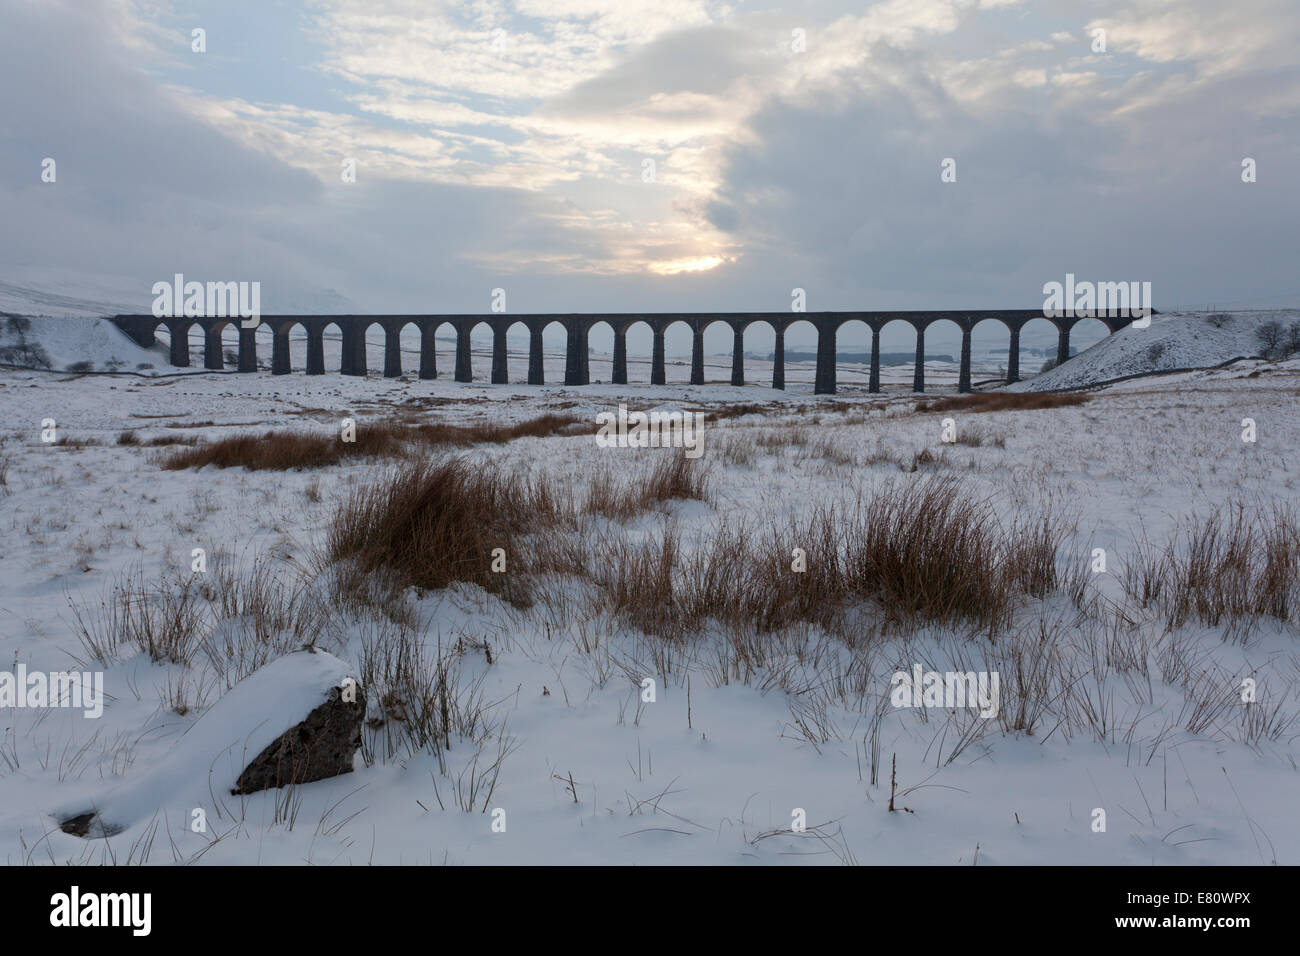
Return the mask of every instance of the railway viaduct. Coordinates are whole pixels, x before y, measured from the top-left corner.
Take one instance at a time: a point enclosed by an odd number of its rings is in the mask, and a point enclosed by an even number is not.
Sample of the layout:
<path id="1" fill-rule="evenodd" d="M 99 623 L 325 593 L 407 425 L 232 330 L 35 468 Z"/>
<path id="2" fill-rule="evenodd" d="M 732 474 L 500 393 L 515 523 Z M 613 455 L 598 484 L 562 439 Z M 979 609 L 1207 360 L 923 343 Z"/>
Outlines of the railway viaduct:
<path id="1" fill-rule="evenodd" d="M 653 335 L 651 384 L 665 383 L 664 335 L 669 327 L 681 322 L 693 332 L 691 384 L 704 385 L 704 332 L 715 323 L 723 323 L 734 331 L 730 385 L 744 385 L 743 334 L 748 325 L 766 323 L 776 335 L 772 388 L 784 389 L 784 339 L 787 328 L 797 322 L 809 322 L 817 332 L 815 393 L 828 394 L 836 392 L 836 342 L 840 327 L 859 320 L 871 329 L 870 392 L 880 391 L 880 331 L 888 322 L 902 320 L 916 329 L 916 346 L 913 391 L 924 392 L 925 331 L 936 321 L 952 321 L 962 332 L 958 391 L 971 391 L 971 337 L 974 327 L 984 321 L 1002 322 L 1010 332 L 1006 380 L 1020 380 L 1020 331 L 1033 318 L 1052 322 L 1058 330 L 1058 363 L 1069 357 L 1071 327 L 1088 316 L 1045 316 L 1041 310 L 727 313 L 369 315 L 267 315 L 260 320 L 272 333 L 271 373 L 290 374 L 290 330 L 300 325 L 307 336 L 307 375 L 325 375 L 324 332 L 331 325 L 340 331 L 343 346 L 340 373 L 347 375 L 367 375 L 366 334 L 371 327 L 378 324 L 385 333 L 384 376 L 397 377 L 403 374 L 399 333 L 411 324 L 421 335 L 419 378 L 436 379 L 435 334 L 444 326 L 453 327 L 456 342 L 454 377 L 457 382 L 472 382 L 470 335 L 479 325 L 488 325 L 493 337 L 491 383 L 508 383 L 506 331 L 521 323 L 530 334 L 528 385 L 544 385 L 542 334 L 549 325 L 557 322 L 568 333 L 564 385 L 588 385 L 588 338 L 592 327 L 604 322 L 614 333 L 612 383 L 627 384 L 627 331 L 638 323 L 646 323 Z M 170 363 L 178 367 L 189 367 L 189 330 L 196 325 L 204 330 L 204 368 L 223 369 L 222 332 L 228 325 L 239 328 L 238 371 L 251 372 L 258 370 L 256 328 L 243 328 L 239 318 L 156 317 L 152 315 L 118 315 L 110 319 L 141 346 L 153 346 L 158 328 L 168 329 L 171 345 Z M 1097 315 L 1112 334 L 1132 322 L 1134 318 Z"/>

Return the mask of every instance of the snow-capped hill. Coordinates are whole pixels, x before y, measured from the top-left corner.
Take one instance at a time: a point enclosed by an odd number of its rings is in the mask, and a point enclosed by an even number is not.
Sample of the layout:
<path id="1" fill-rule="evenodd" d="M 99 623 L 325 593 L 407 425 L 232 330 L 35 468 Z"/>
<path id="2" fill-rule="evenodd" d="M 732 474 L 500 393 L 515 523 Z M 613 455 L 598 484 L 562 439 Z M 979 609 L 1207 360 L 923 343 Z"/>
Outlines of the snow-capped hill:
<path id="1" fill-rule="evenodd" d="M 30 317 L 90 317 L 148 313 L 152 310 L 154 282 L 173 282 L 173 275 L 158 275 L 151 280 L 31 266 L 0 264 L 0 312 Z M 261 282 L 260 298 L 262 314 L 355 314 L 362 311 L 353 301 L 333 290 L 278 282 Z M 185 278 L 202 281 L 215 278 L 223 281 L 229 277 L 194 274 Z"/>
<path id="2" fill-rule="evenodd" d="M 1238 358 L 1263 357 L 1264 349 L 1259 332 L 1269 322 L 1279 323 L 1285 335 L 1293 326 L 1300 330 L 1300 309 L 1228 313 L 1168 313 L 1153 315 L 1147 328 L 1129 326 L 1106 338 L 1054 369 L 1008 387 L 1008 391 L 1029 392 L 1083 388 L 1127 377 L 1218 366 Z"/>
<path id="3" fill-rule="evenodd" d="M 0 312 L 36 317 L 90 317 L 149 311 L 152 299 L 138 283 L 102 277 L 82 277 L 46 275 L 41 278 L 40 273 L 28 269 L 18 278 L 6 269 L 0 271 Z"/>
<path id="4" fill-rule="evenodd" d="M 151 348 L 141 348 L 105 317 L 121 314 L 146 314 L 152 312 L 152 285 L 133 278 L 20 265 L 0 265 L 0 365 L 46 370 L 80 372 L 137 372 L 152 374 L 173 372 L 165 338 Z M 262 314 L 343 314 L 359 312 L 354 303 L 333 289 L 317 289 L 278 283 L 261 288 Z"/>
<path id="5" fill-rule="evenodd" d="M 91 317 L 29 318 L 0 312 L 0 365 L 55 371 L 140 372 L 157 374 L 164 371 L 172 371 L 165 346 L 146 349 L 136 344 L 108 319 Z"/>

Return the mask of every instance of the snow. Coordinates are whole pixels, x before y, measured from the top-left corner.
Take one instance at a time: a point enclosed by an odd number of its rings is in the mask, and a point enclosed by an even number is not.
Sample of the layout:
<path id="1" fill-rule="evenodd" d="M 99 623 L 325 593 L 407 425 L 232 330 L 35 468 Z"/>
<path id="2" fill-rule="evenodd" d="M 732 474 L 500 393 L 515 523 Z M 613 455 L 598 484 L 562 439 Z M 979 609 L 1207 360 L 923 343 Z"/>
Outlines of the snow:
<path id="1" fill-rule="evenodd" d="M 160 356 L 158 351 L 141 348 L 112 323 L 102 318 L 29 318 L 12 316 L 0 318 L 0 363 L 60 371 L 132 371 L 156 375 L 174 371 L 165 355 Z"/>
<path id="2" fill-rule="evenodd" d="M 1203 313 L 1163 313 L 1151 316 L 1149 327 L 1127 326 L 1054 369 L 1009 387 L 1010 391 L 1033 392 L 1084 388 L 1127 377 L 1181 370 L 1215 367 L 1242 358 L 1259 357 L 1261 350 L 1256 331 L 1266 322 L 1277 321 L 1285 327 L 1300 323 L 1300 310 L 1275 310 L 1223 314 L 1224 319 Z"/>
<path id="3" fill-rule="evenodd" d="M 95 809 L 104 827 L 123 830 L 151 819 L 160 807 L 201 807 L 215 802 L 219 810 L 231 801 L 230 794 L 244 768 L 266 748 L 328 699 L 331 689 L 342 686 L 352 672 L 346 663 L 324 652 L 298 651 L 272 661 L 235 685 L 185 731 L 163 756 L 145 773 L 111 791 L 74 799 L 53 810 L 52 816 L 59 821 Z"/>
<path id="4" fill-rule="evenodd" d="M 156 281 L 173 282 L 174 274 L 139 278 L 66 269 L 7 263 L 0 265 L 0 312 L 35 317 L 68 318 L 150 313 L 154 297 L 152 290 Z M 321 289 L 290 283 L 276 283 L 262 286 L 261 306 L 263 314 L 354 314 L 360 311 L 351 300 L 332 289 Z M 202 281 L 227 278 L 192 275 L 186 278 Z"/>
<path id="5" fill-rule="evenodd" d="M 723 675 L 724 634 L 710 632 L 671 652 L 591 607 L 578 582 L 555 582 L 555 600 L 520 610 L 468 585 L 412 598 L 427 646 L 460 644 L 463 687 L 475 682 L 494 730 L 483 754 L 471 740 L 454 738 L 443 767 L 432 753 L 386 755 L 350 774 L 296 788 L 296 824 L 284 818 L 285 791 L 265 791 L 216 806 L 213 795 L 238 772 L 235 750 L 253 752 L 357 664 L 381 623 L 341 616 L 320 637 L 327 654 L 284 657 L 228 691 L 200 658 L 188 668 L 134 654 L 103 667 L 108 703 L 98 721 L 66 709 L 0 711 L 0 861 L 98 862 L 110 842 L 122 861 L 151 826 L 167 827 L 182 859 L 205 863 L 446 863 L 971 864 L 978 843 L 980 864 L 1296 864 L 1300 838 L 1295 726 L 1274 739 L 1244 742 L 1235 715 L 1194 734 L 1183 727 L 1189 694 L 1159 669 L 1160 626 L 1141 621 L 1153 675 L 1149 692 L 1117 673 L 1091 675 L 1114 729 L 1103 738 L 1042 725 L 1030 736 L 986 721 L 972 746 L 953 755 L 970 714 L 884 709 L 877 736 L 882 766 L 871 782 L 870 727 L 895 668 L 1000 670 L 1008 707 L 1009 650 L 935 628 L 891 637 L 863 650 L 792 634 L 748 680 Z M 676 519 L 685 550 L 709 541 L 719 523 L 794 515 L 911 477 L 888 465 L 832 467 L 798 448 L 757 449 L 752 465 L 727 463 L 723 444 L 792 429 L 861 457 L 879 446 L 899 458 L 938 444 L 938 417 L 913 413 L 909 394 L 865 395 L 859 382 L 837 396 L 811 395 L 811 368 L 784 393 L 760 385 L 690 387 L 675 365 L 668 386 L 490 386 L 481 352 L 474 384 L 453 383 L 442 354 L 438 381 L 224 374 L 60 376 L 33 370 L 0 369 L 0 400 L 8 424 L 0 434 L 0 668 L 98 669 L 78 639 L 68 599 L 94 607 L 121 577 L 188 574 L 193 547 L 235 564 L 265 555 L 286 572 L 307 566 L 339 499 L 386 471 L 387 462 L 357 462 L 317 472 L 161 471 L 149 449 L 115 445 L 118 433 L 215 437 L 276 429 L 335 429 L 344 417 L 385 418 L 396 409 L 434 422 L 519 421 L 552 410 L 589 418 L 614 406 L 698 409 L 733 402 L 766 405 L 766 413 L 706 422 L 713 501 L 672 504 L 621 527 L 631 542 L 652 538 L 664 520 Z M 1080 560 L 1103 546 L 1115 570 L 1094 580 L 1098 594 L 1119 600 L 1118 571 L 1143 535 L 1161 541 L 1181 520 L 1231 500 L 1300 505 L 1295 459 L 1300 362 L 1254 362 L 1218 370 L 1141 378 L 1099 389 L 1087 405 L 979 415 L 974 424 L 1005 434 L 1005 446 L 947 447 L 953 471 L 1006 515 L 1019 505 L 1065 509 L 1078 525 L 1064 552 Z M 1199 625 L 1177 635 L 1198 669 L 1229 688 L 1249 673 L 1285 718 L 1300 710 L 1294 624 L 1263 625 L 1245 641 Z M 1121 333 L 1036 381 L 1087 382 L 1153 368 L 1134 349 L 1167 339 L 1173 367 L 1230 360 L 1254 334 L 1239 312 L 1240 328 L 1200 328 L 1181 345 L 1177 316 L 1156 316 L 1151 329 Z M 658 452 L 598 447 L 591 435 L 567 435 L 471 449 L 473 459 L 583 487 Z M 120 342 L 86 341 L 48 324 L 40 339 L 58 361 L 135 362 Z M 456 780 L 494 757 L 498 744 L 511 747 L 491 801 L 464 813 L 450 799 Z M 91 806 L 124 831 L 88 841 L 53 829 L 52 816 Z M 1059 618 L 1076 667 L 1093 653 L 1065 607 L 1025 607 L 1022 628 Z M 865 672 L 863 697 L 835 692 L 850 661 Z M 101 445 L 47 445 L 39 436 L 48 417 L 64 436 Z M 890 761 L 895 756 L 904 812 L 888 813 Z M 155 839 L 151 863 L 172 863 L 168 839 Z M 824 704 L 825 738 L 802 731 Z M 1242 418 L 1258 422 L 1258 444 L 1240 441 Z M 810 832 L 789 832 L 794 809 L 806 810 Z M 189 829 L 195 807 L 209 814 L 208 833 Z M 641 702 L 641 677 L 656 680 L 656 702 Z M 1108 810 L 1107 833 L 1092 832 L 1094 807 Z M 191 706 L 182 714 L 168 703 L 178 687 Z M 506 832 L 493 831 L 493 808 L 506 811 Z M 166 346 L 142 351 L 163 370 Z M 709 376 L 725 379 L 730 365 L 719 358 Z"/>
<path id="6" fill-rule="evenodd" d="M 0 311 L 28 316 L 53 317 L 92 317 L 119 314 L 148 312 L 153 297 L 147 294 L 150 284 L 120 276 L 82 272 L 65 269 L 5 264 L 0 267 Z"/>

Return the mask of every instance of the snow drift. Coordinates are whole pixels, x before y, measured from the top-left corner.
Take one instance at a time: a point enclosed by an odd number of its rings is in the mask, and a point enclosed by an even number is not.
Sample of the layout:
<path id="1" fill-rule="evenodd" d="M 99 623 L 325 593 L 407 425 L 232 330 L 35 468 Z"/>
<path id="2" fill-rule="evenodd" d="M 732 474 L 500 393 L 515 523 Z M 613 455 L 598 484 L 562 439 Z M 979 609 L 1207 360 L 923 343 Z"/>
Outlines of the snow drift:
<path id="1" fill-rule="evenodd" d="M 350 678 L 357 686 L 347 663 L 323 651 L 304 650 L 281 657 L 242 680 L 197 720 L 149 773 L 104 795 L 72 802 L 56 809 L 52 815 L 66 831 L 93 837 L 111 836 L 149 818 L 162 806 L 173 806 L 186 812 L 201 807 L 208 814 L 221 813 L 224 801 L 237 791 L 246 766 L 333 696 Z"/>

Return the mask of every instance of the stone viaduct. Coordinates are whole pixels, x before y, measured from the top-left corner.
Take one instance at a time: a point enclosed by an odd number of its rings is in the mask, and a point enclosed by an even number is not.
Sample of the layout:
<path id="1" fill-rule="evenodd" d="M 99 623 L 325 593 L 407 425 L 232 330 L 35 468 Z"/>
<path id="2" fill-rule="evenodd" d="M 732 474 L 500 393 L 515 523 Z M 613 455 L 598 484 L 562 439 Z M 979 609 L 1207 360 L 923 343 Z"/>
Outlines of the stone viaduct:
<path id="1" fill-rule="evenodd" d="M 638 323 L 646 323 L 653 335 L 651 384 L 665 384 L 664 335 L 676 323 L 684 323 L 693 333 L 691 384 L 704 384 L 704 332 L 719 321 L 733 330 L 731 385 L 745 385 L 743 338 L 747 326 L 765 322 L 776 334 L 772 388 L 784 389 L 784 339 L 787 328 L 797 322 L 809 322 L 817 332 L 815 393 L 835 393 L 837 332 L 846 323 L 860 321 L 871 329 L 870 392 L 880 391 L 880 331 L 888 322 L 902 320 L 917 331 L 913 391 L 924 392 L 925 329 L 937 321 L 952 321 L 962 332 L 958 391 L 971 391 L 971 337 L 974 326 L 985 321 L 1001 322 L 1009 331 L 1008 382 L 1020 380 L 1020 335 L 1022 327 L 1033 318 L 1052 322 L 1058 330 L 1058 362 L 1068 359 L 1071 327 L 1088 316 L 1048 317 L 1040 310 L 951 310 L 933 311 L 728 313 L 369 315 L 266 315 L 260 321 L 272 333 L 272 374 L 290 374 L 290 331 L 296 324 L 306 332 L 308 376 L 325 374 L 324 331 L 334 325 L 342 338 L 342 375 L 367 375 L 365 341 L 370 326 L 379 325 L 385 332 L 384 376 L 397 377 L 403 374 L 399 337 L 405 326 L 414 325 L 421 334 L 419 378 L 436 379 L 435 333 L 445 325 L 453 328 L 456 342 L 454 377 L 457 382 L 472 382 L 470 335 L 479 325 L 489 326 L 493 336 L 491 383 L 507 384 L 507 330 L 520 323 L 530 332 L 528 385 L 543 385 L 543 329 L 555 322 L 568 333 L 564 385 L 588 385 L 588 338 L 592 327 L 605 322 L 614 332 L 612 383 L 627 384 L 627 331 Z M 110 319 L 141 346 L 153 346 L 158 327 L 169 330 L 172 365 L 189 367 L 189 330 L 196 325 L 204 330 L 204 368 L 223 369 L 222 330 L 228 326 L 239 328 L 238 371 L 257 371 L 256 328 L 243 328 L 239 318 L 158 318 L 151 315 L 119 315 Z M 1112 334 L 1132 322 L 1130 317 L 1098 316 Z"/>

